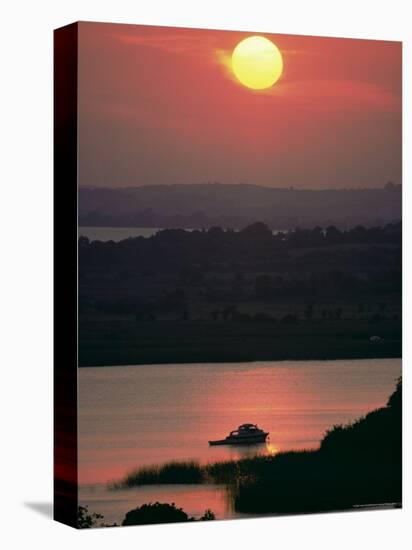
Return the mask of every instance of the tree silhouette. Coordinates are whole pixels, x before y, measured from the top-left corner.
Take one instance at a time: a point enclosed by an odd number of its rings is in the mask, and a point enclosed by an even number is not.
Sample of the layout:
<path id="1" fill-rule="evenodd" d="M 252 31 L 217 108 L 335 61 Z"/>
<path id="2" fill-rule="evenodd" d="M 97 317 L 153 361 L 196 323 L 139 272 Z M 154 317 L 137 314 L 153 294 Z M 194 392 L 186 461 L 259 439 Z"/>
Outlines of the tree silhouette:
<path id="1" fill-rule="evenodd" d="M 85 528 L 90 528 L 98 526 L 101 526 L 101 521 L 99 524 L 99 520 L 102 520 L 104 516 L 100 514 L 96 513 L 89 513 L 87 506 L 79 506 L 78 508 L 77 527 L 82 529 Z"/>
<path id="2" fill-rule="evenodd" d="M 187 513 L 181 508 L 177 508 L 174 502 L 172 504 L 156 502 L 152 503 L 144 504 L 126 513 L 125 517 L 122 522 L 123 526 L 131 525 L 150 524 L 184 522 L 195 521 L 194 517 L 189 517 Z M 215 520 L 215 516 L 211 510 L 207 509 L 204 514 L 199 520 L 203 521 Z"/>

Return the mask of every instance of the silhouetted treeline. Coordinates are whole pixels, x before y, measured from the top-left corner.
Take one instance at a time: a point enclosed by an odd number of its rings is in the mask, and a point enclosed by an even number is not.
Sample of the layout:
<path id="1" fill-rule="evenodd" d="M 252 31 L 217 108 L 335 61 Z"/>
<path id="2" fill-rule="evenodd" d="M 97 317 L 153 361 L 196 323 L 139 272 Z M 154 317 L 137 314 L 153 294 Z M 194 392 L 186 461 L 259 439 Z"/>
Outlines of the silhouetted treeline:
<path id="1" fill-rule="evenodd" d="M 401 224 L 369 228 L 357 227 L 344 231 L 331 227 L 274 234 L 265 224 L 257 222 L 237 232 L 218 228 L 198 231 L 164 230 L 151 237 L 130 238 L 117 243 L 79 239 L 79 365 L 87 365 L 186 362 L 379 357 L 398 357 L 401 349 Z M 379 346 L 369 342 L 373 334 L 380 337 Z"/>
<path id="2" fill-rule="evenodd" d="M 79 224 L 93 226 L 204 228 L 219 226 L 241 228 L 259 218 L 273 229 L 290 229 L 299 225 L 305 227 L 336 225 L 345 228 L 361 223 L 367 225 L 380 225 L 401 219 L 401 186 L 390 182 L 381 188 L 369 189 L 341 189 L 309 190 L 289 188 L 273 188 L 247 184 L 227 185 L 218 183 L 175 185 L 158 185 L 121 188 L 79 188 Z"/>
<path id="3" fill-rule="evenodd" d="M 325 229 L 317 227 L 311 230 L 297 228 L 289 232 L 281 232 L 274 234 L 263 222 L 257 222 L 239 231 L 214 227 L 207 230 L 186 231 L 182 229 L 165 229 L 150 237 L 139 237 L 126 239 L 117 243 L 113 242 L 89 241 L 88 237 L 79 237 L 79 250 L 81 267 L 86 265 L 97 266 L 108 259 L 118 263 L 134 264 L 139 259 L 144 260 L 146 265 L 163 261 L 163 269 L 181 263 L 191 263 L 199 261 L 220 261 L 225 262 L 236 261 L 243 262 L 254 258 L 269 261 L 286 259 L 290 249 L 318 247 L 333 245 L 352 244 L 388 245 L 392 244 L 401 245 L 401 224 L 399 223 L 378 227 L 367 228 L 363 226 L 357 226 L 349 230 L 342 231 L 331 225 Z"/>
<path id="4" fill-rule="evenodd" d="M 399 293 L 401 289 L 401 224 L 390 224 L 383 227 L 366 228 L 361 226 L 345 231 L 333 227 L 304 230 L 299 229 L 286 233 L 273 234 L 265 224 L 257 222 L 238 232 L 216 228 L 200 231 L 164 230 L 149 238 L 131 238 L 117 243 L 113 242 L 90 241 L 84 237 L 79 238 L 79 274 L 81 299 L 87 300 L 87 296 L 118 303 L 122 295 L 126 297 L 130 312 L 144 295 L 162 301 L 164 307 L 178 305 L 185 310 L 185 303 L 194 299 L 217 300 L 237 300 L 249 295 L 261 299 L 281 297 L 300 298 L 313 297 L 320 293 L 339 293 L 357 295 L 378 293 Z M 197 287 L 195 299 L 187 290 Z M 182 311 L 182 316 L 188 319 L 191 311 Z"/>
<path id="5" fill-rule="evenodd" d="M 298 228 L 286 234 L 285 240 L 291 248 L 341 244 L 399 244 L 401 239 L 401 223 L 395 224 L 388 224 L 382 227 L 372 227 L 368 228 L 361 225 L 358 225 L 348 230 L 341 231 L 333 225 L 329 226 L 324 229 L 318 226 L 310 230 Z"/>
<path id="6" fill-rule="evenodd" d="M 122 526 L 134 525 L 167 523 L 186 522 L 196 521 L 194 517 L 190 517 L 182 508 L 178 508 L 173 502 L 172 504 L 155 502 L 155 503 L 144 504 L 137 508 L 128 512 L 122 522 Z M 214 520 L 215 516 L 211 510 L 207 509 L 199 521 L 207 521 Z"/>
<path id="7" fill-rule="evenodd" d="M 197 521 L 194 517 L 189 516 L 182 508 L 178 508 L 173 502 L 172 504 L 166 503 L 155 502 L 141 505 L 132 510 L 128 511 L 122 521 L 121 525 L 125 526 L 151 524 L 176 523 Z M 118 523 L 109 524 L 104 521 L 104 516 L 98 513 L 90 512 L 87 506 L 79 506 L 78 510 L 77 527 L 80 529 L 102 527 L 117 527 Z M 215 515 L 210 509 L 206 509 L 204 513 L 198 521 L 207 521 L 215 520 Z"/>

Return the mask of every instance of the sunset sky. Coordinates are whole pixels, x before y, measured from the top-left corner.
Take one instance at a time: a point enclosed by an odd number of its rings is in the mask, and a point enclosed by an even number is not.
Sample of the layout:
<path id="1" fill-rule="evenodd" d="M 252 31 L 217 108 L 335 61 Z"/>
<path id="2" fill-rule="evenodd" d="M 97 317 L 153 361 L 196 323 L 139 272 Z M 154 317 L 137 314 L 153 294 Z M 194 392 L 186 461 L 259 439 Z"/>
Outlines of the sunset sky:
<path id="1" fill-rule="evenodd" d="M 308 37 L 283 35 L 108 24 L 80 23 L 79 28 L 79 186 L 120 187 L 153 184 L 218 182 L 225 183 L 250 183 L 267 186 L 309 188 L 382 187 L 389 179 L 401 184 L 401 43 L 396 42 Z M 231 67 L 232 51 L 241 40 L 252 35 L 265 36 L 278 47 L 283 57 L 283 73 L 273 87 L 263 90 L 253 90 L 242 85 L 236 78 Z"/>

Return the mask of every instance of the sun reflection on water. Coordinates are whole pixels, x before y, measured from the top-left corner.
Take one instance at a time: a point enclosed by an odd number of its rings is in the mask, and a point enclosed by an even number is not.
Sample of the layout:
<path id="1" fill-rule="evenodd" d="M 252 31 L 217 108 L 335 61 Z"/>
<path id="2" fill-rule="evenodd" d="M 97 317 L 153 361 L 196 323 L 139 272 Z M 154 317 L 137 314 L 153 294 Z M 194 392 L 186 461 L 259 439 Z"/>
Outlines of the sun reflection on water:
<path id="1" fill-rule="evenodd" d="M 267 453 L 269 456 L 273 456 L 279 453 L 279 448 L 273 443 L 269 441 L 267 441 L 266 444 L 266 449 Z"/>

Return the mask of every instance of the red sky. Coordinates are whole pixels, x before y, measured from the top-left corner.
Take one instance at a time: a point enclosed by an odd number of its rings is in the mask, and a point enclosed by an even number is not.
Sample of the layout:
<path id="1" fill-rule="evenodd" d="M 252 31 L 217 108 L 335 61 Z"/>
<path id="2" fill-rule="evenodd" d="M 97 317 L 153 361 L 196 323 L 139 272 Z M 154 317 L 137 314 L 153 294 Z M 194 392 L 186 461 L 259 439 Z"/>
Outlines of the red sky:
<path id="1" fill-rule="evenodd" d="M 243 86 L 234 78 L 228 63 L 233 49 L 241 39 L 258 33 L 233 32 L 110 24 L 80 23 L 79 31 L 79 185 L 117 187 L 151 184 L 218 182 L 225 183 L 249 183 L 278 187 L 320 188 L 381 187 L 389 180 L 401 183 L 401 42 L 323 38 L 261 33 L 276 44 L 282 53 L 285 68 L 281 78 L 270 90 L 254 91 Z"/>

